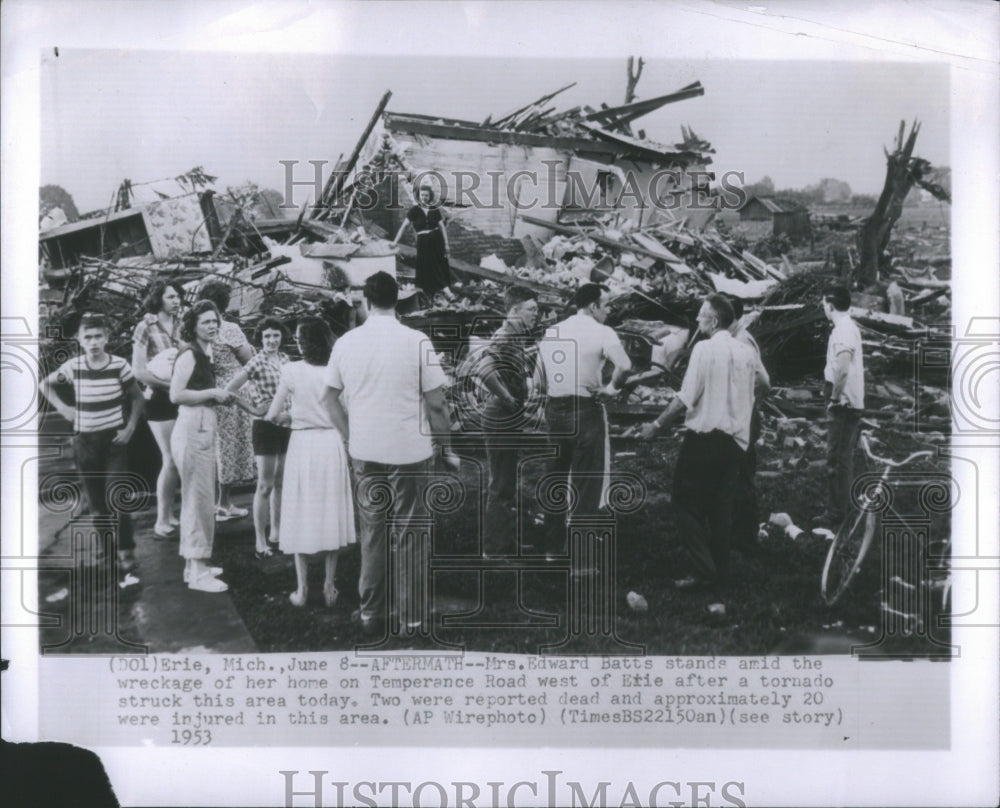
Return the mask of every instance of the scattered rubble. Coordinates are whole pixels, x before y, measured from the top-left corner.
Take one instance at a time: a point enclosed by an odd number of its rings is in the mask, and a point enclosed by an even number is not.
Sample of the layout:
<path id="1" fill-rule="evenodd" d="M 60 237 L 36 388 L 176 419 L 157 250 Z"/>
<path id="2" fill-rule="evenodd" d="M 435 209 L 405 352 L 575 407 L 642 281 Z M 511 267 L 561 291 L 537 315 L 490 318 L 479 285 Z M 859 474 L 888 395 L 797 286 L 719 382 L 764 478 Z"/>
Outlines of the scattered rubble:
<path id="1" fill-rule="evenodd" d="M 340 335 L 353 323 L 351 291 L 378 269 L 395 273 L 401 282 L 400 317 L 436 342 L 452 380 L 455 417 L 467 427 L 479 393 L 468 360 L 503 318 L 503 291 L 512 284 L 536 291 L 543 312 L 537 333 L 564 314 L 573 292 L 582 282 L 599 281 L 612 290 L 609 323 L 619 331 L 640 377 L 610 409 L 614 438 L 635 441 L 641 423 L 656 416 L 676 394 L 692 341 L 685 340 L 701 298 L 716 290 L 741 300 L 747 311 L 743 322 L 759 345 L 776 390 L 762 403 L 761 474 L 822 463 L 822 371 L 828 327 L 820 303 L 825 287 L 852 277 L 861 261 L 848 239 L 860 244 L 867 218 L 844 215 L 815 217 L 813 241 L 764 260 L 749 250 L 745 239 L 708 215 L 653 206 L 647 210 L 567 209 L 548 219 L 515 208 L 505 212 L 507 233 L 473 261 L 451 258 L 458 301 L 428 299 L 411 286 L 414 247 L 388 241 L 398 223 L 358 204 L 360 171 L 378 184 L 401 174 L 405 191 L 436 143 L 523 146 L 525 152 L 555 149 L 614 174 L 619 156 L 659 165 L 703 167 L 711 162 L 712 145 L 684 126 L 680 143 L 666 147 L 631 129 L 636 119 L 667 104 L 704 94 L 697 82 L 674 93 L 618 106 L 578 107 L 558 112 L 551 102 L 571 84 L 508 114 L 480 123 L 386 112 L 391 92 L 383 97 L 350 156 L 338 163 L 321 196 L 295 219 L 279 218 L 254 186 L 215 193 L 214 179 L 199 167 L 165 184 L 121 182 L 113 207 L 69 225 L 50 215 L 41 234 L 42 326 L 51 337 L 43 346 L 43 361 L 49 364 L 65 357 L 73 317 L 86 308 L 102 308 L 116 325 L 108 347 L 127 356 L 143 292 L 153 278 L 175 279 L 192 293 L 208 275 L 224 278 L 234 287 L 230 313 L 249 334 L 262 315 L 273 314 L 291 323 L 306 314 L 319 314 Z M 948 363 L 924 364 L 914 379 L 916 353 L 930 341 L 946 346 L 950 314 L 950 257 L 948 229 L 905 224 L 905 218 L 879 235 L 882 252 L 878 283 L 857 294 L 852 314 L 862 328 L 868 382 L 866 415 L 881 423 L 920 429 L 928 437 L 949 433 Z M 911 155 L 915 132 L 889 157 L 906 164 L 905 184 L 921 183 L 928 167 Z M 652 364 L 658 345 L 682 337 L 665 373 Z M 542 430 L 540 399 L 534 401 L 537 430 Z"/>

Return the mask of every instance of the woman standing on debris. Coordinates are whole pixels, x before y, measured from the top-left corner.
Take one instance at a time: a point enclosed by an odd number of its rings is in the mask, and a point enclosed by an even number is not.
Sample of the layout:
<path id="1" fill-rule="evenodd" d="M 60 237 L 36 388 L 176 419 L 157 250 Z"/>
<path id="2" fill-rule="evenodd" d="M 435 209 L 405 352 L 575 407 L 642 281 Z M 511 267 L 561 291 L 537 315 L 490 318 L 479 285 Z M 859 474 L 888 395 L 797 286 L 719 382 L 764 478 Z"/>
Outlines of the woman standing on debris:
<path id="1" fill-rule="evenodd" d="M 290 359 L 280 348 L 286 334 L 285 328 L 277 318 L 268 316 L 261 320 L 255 332 L 255 340 L 262 348 L 226 385 L 227 391 L 234 392 L 249 381 L 257 419 L 253 421 L 252 433 L 253 447 L 257 465 L 257 483 L 253 503 L 253 513 L 256 542 L 255 554 L 258 560 L 272 555 L 271 545 L 277 545 L 279 538 L 283 469 L 291 433 L 288 425 L 292 418 L 288 401 L 274 423 L 263 418 L 276 393 L 284 366 Z M 269 539 L 266 531 L 268 524 L 270 528 Z"/>
<path id="2" fill-rule="evenodd" d="M 234 505 L 231 500 L 231 486 L 236 483 L 256 478 L 252 440 L 252 417 L 241 409 L 233 407 L 219 412 L 217 436 L 218 468 L 218 499 L 215 518 L 220 522 L 247 517 L 249 510 Z M 221 319 L 214 349 L 214 368 L 218 385 L 225 388 L 253 355 L 253 349 L 237 323 Z M 225 313 L 230 305 L 231 289 L 227 283 L 219 279 L 210 279 L 203 284 L 198 293 L 198 299 L 212 301 L 220 313 Z"/>
<path id="3" fill-rule="evenodd" d="M 217 386 L 212 360 L 214 344 L 218 335 L 220 316 L 214 304 L 207 300 L 199 300 L 184 315 L 179 337 L 188 345 L 177 355 L 170 384 L 170 400 L 178 406 L 178 418 L 171 437 L 171 448 L 180 474 L 182 498 L 180 529 L 180 553 L 186 560 L 184 579 L 190 589 L 207 592 L 224 592 L 229 587 L 216 577 L 222 570 L 208 565 L 213 549 L 215 525 L 214 492 L 216 452 L 215 445 L 217 421 L 215 405 L 229 403 L 233 395 Z"/>
<path id="4" fill-rule="evenodd" d="M 429 186 L 421 186 L 418 192 L 418 204 L 410 208 L 393 242 L 397 244 L 408 226 L 412 226 L 416 235 L 416 286 L 427 295 L 432 297 L 441 291 L 450 301 L 456 299 L 450 288 L 451 280 L 448 260 L 449 250 L 447 231 L 440 207 L 434 204 L 433 191 Z"/>
<path id="5" fill-rule="evenodd" d="M 183 291 L 179 284 L 168 281 L 156 281 L 150 286 L 143 304 L 144 316 L 134 329 L 133 340 L 132 367 L 136 378 L 146 386 L 145 416 L 161 454 L 161 468 L 156 482 L 157 516 L 153 530 L 155 539 L 175 539 L 178 522 L 172 514 L 179 481 L 178 472 L 169 446 L 178 411 L 169 396 L 170 378 L 167 367 L 176 356 L 178 348 Z M 152 372 L 160 364 L 164 365 L 162 375 Z M 161 360 L 151 362 L 158 355 Z"/>
<path id="6" fill-rule="evenodd" d="M 352 490 L 345 447 L 349 430 L 342 410 L 333 404 L 325 377 L 334 337 L 324 321 L 314 316 L 300 320 L 295 338 L 304 361 L 287 363 L 282 369 L 281 380 L 266 416 L 270 422 L 279 418 L 287 398 L 291 394 L 291 436 L 285 466 L 282 499 L 281 551 L 294 554 L 298 589 L 290 595 L 291 604 L 304 607 L 307 597 L 307 554 L 325 553 L 324 599 L 328 607 L 333 606 L 338 594 L 334 581 L 339 549 L 356 541 Z"/>

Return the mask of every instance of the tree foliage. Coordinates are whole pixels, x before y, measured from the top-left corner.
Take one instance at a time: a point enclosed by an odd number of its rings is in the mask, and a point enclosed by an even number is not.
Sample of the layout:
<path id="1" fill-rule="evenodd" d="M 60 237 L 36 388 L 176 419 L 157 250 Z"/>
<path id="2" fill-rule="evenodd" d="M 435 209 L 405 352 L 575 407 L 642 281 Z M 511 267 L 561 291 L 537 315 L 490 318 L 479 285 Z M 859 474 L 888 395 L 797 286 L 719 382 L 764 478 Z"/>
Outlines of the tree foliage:
<path id="1" fill-rule="evenodd" d="M 71 195 L 62 186 L 50 184 L 39 187 L 39 219 L 43 218 L 48 212 L 57 207 L 62 209 L 67 218 L 68 222 L 76 222 L 79 218 L 79 212 Z"/>

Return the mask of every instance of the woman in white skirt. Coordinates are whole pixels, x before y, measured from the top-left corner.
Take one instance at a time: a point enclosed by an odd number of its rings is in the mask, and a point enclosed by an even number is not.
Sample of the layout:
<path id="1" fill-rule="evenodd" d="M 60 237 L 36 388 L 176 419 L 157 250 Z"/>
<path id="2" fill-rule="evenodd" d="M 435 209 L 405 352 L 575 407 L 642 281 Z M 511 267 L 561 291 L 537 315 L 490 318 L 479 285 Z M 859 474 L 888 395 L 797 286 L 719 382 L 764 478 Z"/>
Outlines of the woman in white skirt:
<path id="1" fill-rule="evenodd" d="M 336 602 L 338 592 L 334 585 L 338 550 L 356 541 L 352 490 L 346 451 L 347 425 L 339 408 L 334 408 L 324 376 L 333 341 L 332 332 L 323 320 L 311 316 L 299 322 L 295 337 L 303 360 L 283 365 L 279 386 L 265 418 L 271 421 L 278 419 L 287 396 L 291 396 L 291 437 L 286 457 L 281 504 L 282 521 L 279 549 L 294 555 L 298 589 L 289 596 L 293 606 L 304 606 L 307 596 L 307 555 L 325 553 L 324 599 L 328 608 Z"/>

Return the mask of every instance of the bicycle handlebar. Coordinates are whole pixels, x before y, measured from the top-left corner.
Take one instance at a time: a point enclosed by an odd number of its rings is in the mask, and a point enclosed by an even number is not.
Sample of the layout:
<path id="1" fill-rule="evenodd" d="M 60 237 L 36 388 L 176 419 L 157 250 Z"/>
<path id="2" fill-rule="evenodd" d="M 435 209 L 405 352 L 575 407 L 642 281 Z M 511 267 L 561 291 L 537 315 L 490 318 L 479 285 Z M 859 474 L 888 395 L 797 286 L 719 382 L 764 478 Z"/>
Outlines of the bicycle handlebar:
<path id="1" fill-rule="evenodd" d="M 871 433 L 867 431 L 861 433 L 859 441 L 862 448 L 866 455 L 875 462 L 880 463 L 889 467 L 896 468 L 906 465 L 918 458 L 924 456 L 930 457 L 934 455 L 932 450 L 923 450 L 911 454 L 903 460 L 894 460 L 877 455 L 871 449 L 870 443 Z"/>

